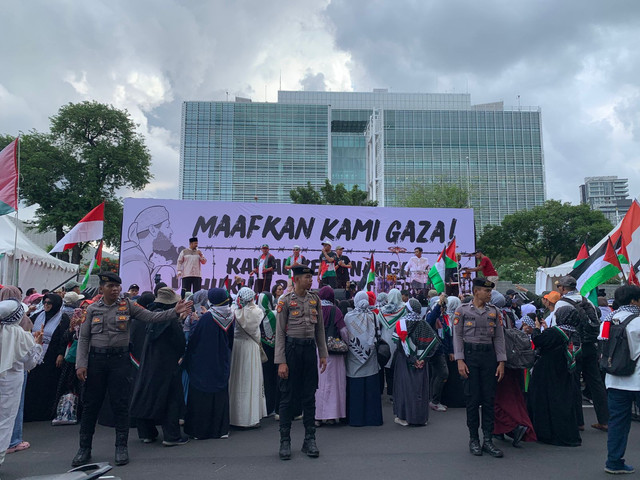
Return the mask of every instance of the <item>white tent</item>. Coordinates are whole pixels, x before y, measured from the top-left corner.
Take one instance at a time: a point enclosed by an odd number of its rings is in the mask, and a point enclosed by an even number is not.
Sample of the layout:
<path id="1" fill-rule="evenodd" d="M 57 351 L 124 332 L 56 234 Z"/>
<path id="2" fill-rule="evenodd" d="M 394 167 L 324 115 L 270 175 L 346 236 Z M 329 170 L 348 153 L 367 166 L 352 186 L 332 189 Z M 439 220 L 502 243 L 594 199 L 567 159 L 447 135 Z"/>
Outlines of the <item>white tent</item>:
<path id="1" fill-rule="evenodd" d="M 53 257 L 29 239 L 23 232 L 18 229 L 17 238 L 17 249 L 19 285 L 24 290 L 31 287 L 41 290 L 45 288 L 52 288 L 63 282 L 78 271 L 78 265 L 68 263 Z M 13 285 L 15 280 L 14 270 L 15 266 L 14 248 L 16 224 L 5 215 L 0 217 L 0 284 L 7 285 Z"/>
<path id="2" fill-rule="evenodd" d="M 628 253 L 631 259 L 634 263 L 640 260 L 640 228 L 638 228 L 638 213 L 640 210 L 637 199 L 636 199 L 623 219 L 609 233 L 590 249 L 590 254 L 597 250 L 609 237 L 613 237 L 615 233 L 625 225 L 625 227 L 621 232 L 627 232 L 625 238 Z M 536 285 L 535 289 L 537 294 L 554 289 L 554 281 L 560 277 L 569 274 L 573 269 L 574 259 L 563 264 L 553 267 L 545 268 L 539 267 L 536 273 Z M 623 265 L 623 269 L 627 276 L 629 269 L 628 265 Z"/>

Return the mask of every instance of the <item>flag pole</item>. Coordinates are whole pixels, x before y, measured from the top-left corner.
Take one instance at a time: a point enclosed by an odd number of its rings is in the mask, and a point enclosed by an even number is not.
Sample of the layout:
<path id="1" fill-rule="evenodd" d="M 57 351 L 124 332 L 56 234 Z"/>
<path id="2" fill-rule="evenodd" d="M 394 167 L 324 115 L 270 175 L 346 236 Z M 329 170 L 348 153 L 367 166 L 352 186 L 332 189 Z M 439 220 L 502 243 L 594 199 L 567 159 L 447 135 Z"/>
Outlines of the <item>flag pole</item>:
<path id="1" fill-rule="evenodd" d="M 19 286 L 19 261 L 17 251 L 17 243 L 19 224 L 19 199 L 20 169 L 20 138 L 19 134 L 16 140 L 17 154 L 17 170 L 16 193 L 16 212 L 15 221 L 14 244 L 14 272 L 15 286 Z"/>

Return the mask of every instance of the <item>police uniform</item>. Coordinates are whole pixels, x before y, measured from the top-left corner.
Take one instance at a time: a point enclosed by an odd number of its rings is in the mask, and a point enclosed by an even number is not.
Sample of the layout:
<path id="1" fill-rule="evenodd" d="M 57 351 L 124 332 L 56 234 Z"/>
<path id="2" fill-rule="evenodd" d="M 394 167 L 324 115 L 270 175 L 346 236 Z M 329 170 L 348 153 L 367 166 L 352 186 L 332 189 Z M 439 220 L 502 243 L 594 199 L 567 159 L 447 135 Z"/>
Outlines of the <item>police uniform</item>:
<path id="1" fill-rule="evenodd" d="M 83 411 L 80 430 L 80 448 L 72 463 L 75 467 L 87 463 L 91 455 L 92 438 L 95 431 L 95 424 L 107 390 L 115 418 L 116 440 L 116 464 L 124 464 L 128 462 L 127 446 L 129 429 L 130 371 L 129 340 L 131 318 L 147 322 L 161 322 L 180 318 L 173 309 L 159 313 L 152 313 L 127 298 L 120 298 L 110 305 L 106 305 L 102 299 L 88 307 L 85 319 L 80 327 L 77 351 L 76 369 L 87 368 L 87 376 L 83 398 Z M 101 284 L 112 281 L 121 285 L 121 278 L 110 272 L 99 274 Z"/>
<path id="2" fill-rule="evenodd" d="M 470 434 L 470 448 L 473 454 L 481 455 L 483 450 L 494 456 L 502 456 L 502 452 L 493 445 L 492 440 L 494 425 L 494 401 L 497 382 L 496 373 L 498 362 L 506 362 L 503 321 L 500 310 L 492 304 L 487 304 L 479 310 L 471 303 L 461 305 L 456 311 L 454 317 L 454 332 L 453 343 L 455 360 L 464 360 L 469 371 L 468 378 L 463 381 L 467 415 L 467 423 Z M 473 283 L 474 287 L 494 288 L 494 284 L 486 279 L 475 279 Z M 479 408 L 482 404 L 482 428 L 484 439 L 484 446 L 480 450 L 478 429 L 480 425 Z"/>
<path id="3" fill-rule="evenodd" d="M 328 354 L 326 344 L 320 299 L 317 294 L 308 292 L 303 296 L 299 296 L 293 291 L 282 296 L 278 301 L 274 364 L 287 364 L 289 372 L 287 379 L 279 378 L 280 400 L 279 408 L 281 445 L 280 457 L 287 460 L 290 456 L 290 431 L 293 412 L 293 398 L 300 398 L 302 404 L 305 439 L 302 451 L 310 456 L 319 456 L 315 442 L 315 395 L 318 385 L 318 364 L 316 349 L 321 358 L 326 358 Z M 292 268 L 294 275 L 312 274 L 312 270 L 305 266 L 297 266 Z M 285 449 L 283 454 L 283 441 Z"/>

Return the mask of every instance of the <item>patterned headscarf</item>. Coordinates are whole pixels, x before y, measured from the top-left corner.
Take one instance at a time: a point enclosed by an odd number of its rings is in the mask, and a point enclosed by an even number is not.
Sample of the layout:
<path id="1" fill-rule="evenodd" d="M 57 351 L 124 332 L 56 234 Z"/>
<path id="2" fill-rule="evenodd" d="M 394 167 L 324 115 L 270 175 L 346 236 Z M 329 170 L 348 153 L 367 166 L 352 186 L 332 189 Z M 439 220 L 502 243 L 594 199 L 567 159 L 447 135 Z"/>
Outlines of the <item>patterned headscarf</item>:
<path id="1" fill-rule="evenodd" d="M 400 290 L 394 288 L 389 291 L 387 298 L 387 304 L 382 307 L 381 312 L 384 314 L 388 314 L 396 312 L 402 308 L 404 304 Z"/>
<path id="2" fill-rule="evenodd" d="M 15 324 L 19 322 L 24 314 L 24 308 L 21 303 L 18 299 L 10 298 L 12 299 L 3 300 L 0 304 L 0 324 L 5 325 Z"/>
<path id="3" fill-rule="evenodd" d="M 255 294 L 253 290 L 247 287 L 242 287 L 239 291 L 237 296 L 236 303 L 240 309 L 255 301 Z"/>
<path id="4" fill-rule="evenodd" d="M 405 321 L 415 321 L 420 320 L 421 316 L 421 305 L 419 301 L 415 298 L 411 298 L 405 305 L 408 312 L 405 316 Z"/>
<path id="5" fill-rule="evenodd" d="M 383 292 L 382 292 L 378 294 L 377 299 L 377 306 L 381 308 L 388 304 L 388 297 L 387 293 Z"/>

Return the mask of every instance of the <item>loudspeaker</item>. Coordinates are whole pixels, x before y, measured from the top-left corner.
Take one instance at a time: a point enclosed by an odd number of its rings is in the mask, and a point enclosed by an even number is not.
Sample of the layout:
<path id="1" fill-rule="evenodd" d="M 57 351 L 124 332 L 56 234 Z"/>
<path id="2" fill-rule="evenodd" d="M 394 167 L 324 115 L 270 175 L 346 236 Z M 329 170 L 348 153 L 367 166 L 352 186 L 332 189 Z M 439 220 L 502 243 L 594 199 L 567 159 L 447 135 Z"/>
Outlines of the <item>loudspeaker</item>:
<path id="1" fill-rule="evenodd" d="M 346 289 L 340 288 L 342 289 L 335 289 L 334 292 L 334 296 L 336 304 L 340 301 L 343 300 L 347 300 Z"/>

